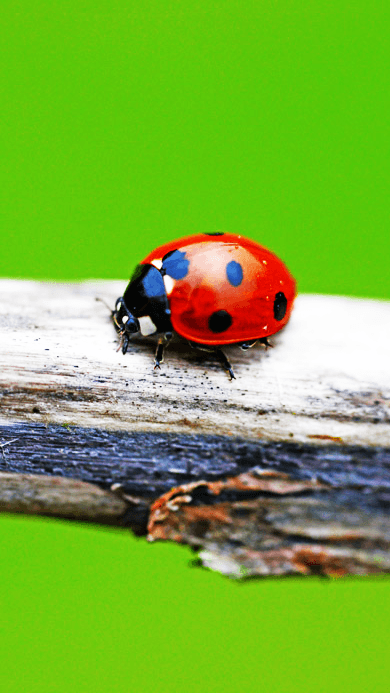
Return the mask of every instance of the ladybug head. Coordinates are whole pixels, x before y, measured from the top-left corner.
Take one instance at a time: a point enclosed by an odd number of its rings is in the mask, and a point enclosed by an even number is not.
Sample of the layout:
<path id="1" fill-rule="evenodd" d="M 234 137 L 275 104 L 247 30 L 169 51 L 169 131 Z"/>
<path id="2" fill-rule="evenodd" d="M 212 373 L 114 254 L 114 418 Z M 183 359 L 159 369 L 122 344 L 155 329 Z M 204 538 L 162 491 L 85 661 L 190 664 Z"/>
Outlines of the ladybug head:
<path id="1" fill-rule="evenodd" d="M 136 333 L 140 332 L 140 326 L 139 321 L 128 309 L 122 297 L 117 300 L 113 314 L 113 318 L 115 325 L 119 331 L 124 335 L 130 336 Z"/>

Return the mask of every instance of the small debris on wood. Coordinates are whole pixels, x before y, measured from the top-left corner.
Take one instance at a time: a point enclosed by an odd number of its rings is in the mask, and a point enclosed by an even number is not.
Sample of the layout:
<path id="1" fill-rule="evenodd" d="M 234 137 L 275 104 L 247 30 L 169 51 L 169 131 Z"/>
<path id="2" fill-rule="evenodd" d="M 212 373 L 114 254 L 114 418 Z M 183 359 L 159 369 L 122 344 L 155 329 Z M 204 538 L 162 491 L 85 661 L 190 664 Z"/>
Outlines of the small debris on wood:
<path id="1" fill-rule="evenodd" d="M 343 441 L 344 442 L 342 438 L 337 436 L 333 436 L 322 434 L 309 434 L 308 437 L 310 439 L 329 441 L 343 444 Z"/>

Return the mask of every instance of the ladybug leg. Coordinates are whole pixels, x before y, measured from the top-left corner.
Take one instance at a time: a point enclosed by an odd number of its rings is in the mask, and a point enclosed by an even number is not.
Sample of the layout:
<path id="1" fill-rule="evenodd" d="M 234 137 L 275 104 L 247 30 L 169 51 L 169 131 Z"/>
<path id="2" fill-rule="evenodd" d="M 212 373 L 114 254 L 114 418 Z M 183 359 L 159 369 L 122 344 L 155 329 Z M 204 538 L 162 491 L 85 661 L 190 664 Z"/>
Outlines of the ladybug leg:
<path id="1" fill-rule="evenodd" d="M 215 354 L 219 360 L 225 370 L 227 370 L 230 376 L 230 380 L 236 379 L 231 365 L 228 359 L 224 353 L 220 348 L 215 348 L 211 346 L 199 344 L 194 342 L 189 341 L 190 346 L 195 349 Z"/>
<path id="2" fill-rule="evenodd" d="M 230 376 L 230 380 L 236 379 L 231 365 L 228 359 L 224 353 L 221 349 L 217 348 L 214 352 L 218 358 L 222 365 L 224 369 L 228 371 Z"/>
<path id="3" fill-rule="evenodd" d="M 118 347 L 116 350 L 118 353 L 121 349 L 124 355 L 127 351 L 130 339 L 124 330 L 120 332 L 120 339 Z"/>
<path id="4" fill-rule="evenodd" d="M 244 351 L 248 350 L 248 349 L 253 347 L 256 344 L 257 340 L 253 340 L 255 341 L 248 342 L 244 342 L 240 344 L 239 345 L 240 349 Z"/>
<path id="5" fill-rule="evenodd" d="M 128 334 L 124 331 L 121 335 L 121 341 L 120 339 L 119 350 L 121 347 L 122 353 L 122 354 L 126 354 L 130 341 Z"/>
<path id="6" fill-rule="evenodd" d="M 164 349 L 169 343 L 172 337 L 172 332 L 167 332 L 159 336 L 155 356 L 154 369 L 160 369 L 160 365 L 164 359 Z"/>
<path id="7" fill-rule="evenodd" d="M 269 341 L 267 337 L 259 339 L 259 343 L 262 344 L 267 347 L 272 348 L 275 346 L 271 343 Z"/>

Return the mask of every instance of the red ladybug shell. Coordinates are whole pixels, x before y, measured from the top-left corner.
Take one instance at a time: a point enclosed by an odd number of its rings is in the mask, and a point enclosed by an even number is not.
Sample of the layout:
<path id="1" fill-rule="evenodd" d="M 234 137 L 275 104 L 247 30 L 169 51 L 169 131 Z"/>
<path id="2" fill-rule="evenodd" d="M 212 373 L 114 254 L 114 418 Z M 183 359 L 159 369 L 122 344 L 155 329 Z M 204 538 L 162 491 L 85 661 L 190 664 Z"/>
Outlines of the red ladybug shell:
<path id="1" fill-rule="evenodd" d="M 216 235 L 200 234 L 175 240 L 157 248 L 144 259 L 141 264 L 151 264 L 160 270 L 163 265 L 163 260 L 167 254 L 174 256 L 173 251 L 180 251 L 178 271 L 170 271 L 168 258 L 164 263 L 167 267 L 164 281 L 171 311 L 172 327 L 178 334 L 193 342 L 209 345 L 222 345 L 259 339 L 275 334 L 288 322 L 296 293 L 296 283 L 283 262 L 269 250 L 255 242 L 239 235 L 225 233 Z M 282 318 L 277 320 L 278 312 L 275 308 L 275 300 L 278 294 L 284 296 L 282 300 L 287 303 Z"/>

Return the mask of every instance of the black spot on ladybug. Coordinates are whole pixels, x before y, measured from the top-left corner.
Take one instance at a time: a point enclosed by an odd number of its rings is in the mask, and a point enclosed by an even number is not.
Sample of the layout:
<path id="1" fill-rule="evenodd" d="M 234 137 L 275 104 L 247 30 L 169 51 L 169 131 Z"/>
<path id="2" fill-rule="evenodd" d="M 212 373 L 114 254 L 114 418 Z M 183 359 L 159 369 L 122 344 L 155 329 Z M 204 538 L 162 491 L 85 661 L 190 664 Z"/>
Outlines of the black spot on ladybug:
<path id="1" fill-rule="evenodd" d="M 204 233 L 204 235 L 211 236 L 220 236 L 224 235 L 224 232 L 212 232 L 210 233 Z"/>
<path id="2" fill-rule="evenodd" d="M 226 270 L 227 277 L 231 285 L 235 286 L 235 287 L 240 285 L 242 281 L 243 277 L 243 272 L 242 267 L 239 262 L 234 261 L 227 263 Z"/>
<path id="3" fill-rule="evenodd" d="M 183 279 L 187 275 L 189 266 L 189 261 L 186 256 L 185 252 L 174 250 L 166 254 L 163 258 L 162 266 L 161 271 L 163 275 L 166 274 L 176 280 Z"/>
<path id="4" fill-rule="evenodd" d="M 278 292 L 275 297 L 274 304 L 274 315 L 275 319 L 279 321 L 283 319 L 285 316 L 287 308 L 287 301 L 286 297 L 283 292 Z"/>
<path id="5" fill-rule="evenodd" d="M 212 332 L 216 333 L 220 333 L 226 331 L 232 324 L 232 317 L 227 311 L 223 310 L 219 310 L 214 312 L 210 317 L 208 322 L 209 328 Z"/>

